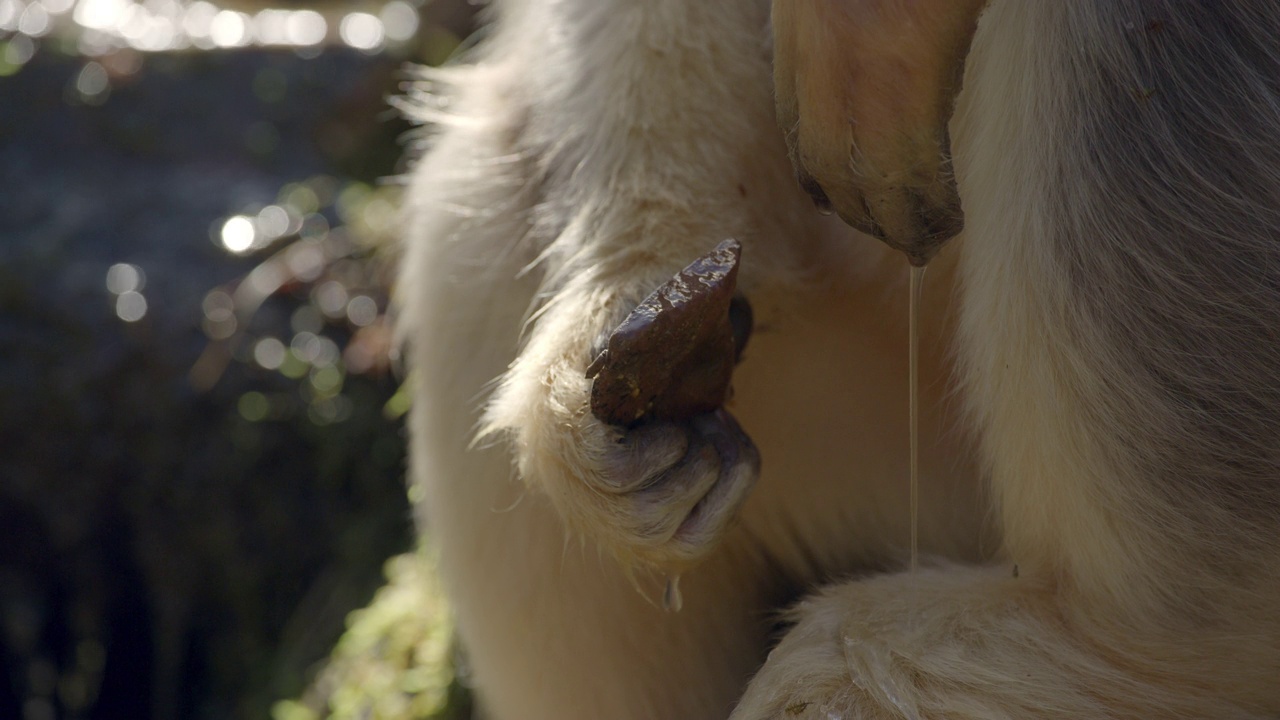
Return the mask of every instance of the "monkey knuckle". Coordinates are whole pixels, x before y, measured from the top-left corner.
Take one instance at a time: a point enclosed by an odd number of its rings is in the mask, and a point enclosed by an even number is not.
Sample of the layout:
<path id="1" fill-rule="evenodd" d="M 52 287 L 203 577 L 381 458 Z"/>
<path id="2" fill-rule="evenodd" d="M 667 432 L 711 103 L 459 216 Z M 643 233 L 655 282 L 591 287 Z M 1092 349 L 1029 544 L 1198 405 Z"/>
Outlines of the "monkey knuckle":
<path id="1" fill-rule="evenodd" d="M 736 425 L 714 417 L 679 423 L 667 422 L 621 431 L 605 425 L 596 437 L 601 444 L 598 453 L 586 452 L 582 456 L 588 464 L 570 477 L 580 501 L 571 505 L 580 516 L 574 524 L 600 537 L 608 544 L 657 564 L 694 561 L 708 554 L 730 525 L 759 474 L 760 462 L 757 448 Z"/>

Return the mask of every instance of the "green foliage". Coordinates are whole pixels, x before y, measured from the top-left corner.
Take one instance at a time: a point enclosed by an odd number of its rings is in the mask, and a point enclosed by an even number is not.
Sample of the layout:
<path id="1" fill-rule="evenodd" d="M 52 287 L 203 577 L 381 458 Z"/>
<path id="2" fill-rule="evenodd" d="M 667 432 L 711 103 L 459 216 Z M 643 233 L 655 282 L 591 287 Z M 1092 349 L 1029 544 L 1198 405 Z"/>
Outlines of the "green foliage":
<path id="1" fill-rule="evenodd" d="M 457 681 L 453 666 L 453 625 L 431 561 L 424 552 L 397 555 L 386 563 L 387 584 L 379 590 L 370 605 L 348 615 L 347 630 L 309 690 L 300 699 L 278 702 L 273 709 L 273 720 L 464 720 L 471 716 L 469 696 Z"/>

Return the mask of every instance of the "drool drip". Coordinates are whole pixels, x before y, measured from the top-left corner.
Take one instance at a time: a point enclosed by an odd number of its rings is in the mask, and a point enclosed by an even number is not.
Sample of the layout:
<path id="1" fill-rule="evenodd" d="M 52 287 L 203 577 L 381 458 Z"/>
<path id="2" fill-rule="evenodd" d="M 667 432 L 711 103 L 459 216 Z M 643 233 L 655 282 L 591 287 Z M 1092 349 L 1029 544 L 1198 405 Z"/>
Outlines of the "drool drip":
<path id="1" fill-rule="evenodd" d="M 683 604 L 683 599 L 680 587 L 680 575 L 676 574 L 668 577 L 662 600 L 662 609 L 669 612 L 680 612 Z"/>
<path id="2" fill-rule="evenodd" d="M 922 287 L 926 266 L 910 265 L 908 338 L 909 406 L 909 461 L 910 551 L 909 570 L 914 575 L 918 566 L 918 523 L 919 489 L 919 375 L 918 359 L 919 349 L 919 319 Z"/>

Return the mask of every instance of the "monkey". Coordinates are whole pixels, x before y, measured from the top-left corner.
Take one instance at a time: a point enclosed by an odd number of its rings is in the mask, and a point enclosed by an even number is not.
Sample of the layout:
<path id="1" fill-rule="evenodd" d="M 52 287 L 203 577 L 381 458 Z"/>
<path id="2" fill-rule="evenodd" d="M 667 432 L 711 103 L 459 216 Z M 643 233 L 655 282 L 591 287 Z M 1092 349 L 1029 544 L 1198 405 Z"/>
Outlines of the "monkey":
<path id="1" fill-rule="evenodd" d="M 406 187 L 406 229 L 397 300 L 416 401 L 409 422 L 411 469 L 423 531 L 437 556 L 484 718 L 1260 718 L 1280 715 L 1280 105 L 1280 7 L 1251 2 L 843 0 L 494 0 L 487 35 L 460 63 L 423 71 L 405 101 L 427 130 Z M 737 289 L 750 301 L 756 324 L 722 408 L 622 427 L 593 416 L 588 369 L 626 314 L 676 272 L 729 237 L 742 243 Z M 928 264 L 921 310 L 919 568 L 908 569 L 906 266 Z"/>

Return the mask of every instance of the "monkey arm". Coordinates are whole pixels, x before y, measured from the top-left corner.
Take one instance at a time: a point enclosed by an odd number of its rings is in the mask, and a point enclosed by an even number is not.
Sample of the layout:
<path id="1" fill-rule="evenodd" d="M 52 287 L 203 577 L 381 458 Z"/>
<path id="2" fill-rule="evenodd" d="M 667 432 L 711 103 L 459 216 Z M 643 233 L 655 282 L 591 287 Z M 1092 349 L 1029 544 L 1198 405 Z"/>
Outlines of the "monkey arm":
<path id="1" fill-rule="evenodd" d="M 760 287 L 801 281 L 795 256 L 810 240 L 802 237 L 793 243 L 762 242 L 763 236 L 788 237 L 808 204 L 790 182 L 780 137 L 772 120 L 769 58 L 761 41 L 768 23 L 764 4 L 660 2 L 641 8 L 636 3 L 615 0 L 592 3 L 500 4 L 499 27 L 485 57 L 494 72 L 511 73 L 510 89 L 524 104 L 518 122 L 510 128 L 512 167 L 533 202 L 524 215 L 527 231 L 516 243 L 533 260 L 524 271 L 538 282 L 519 355 L 503 375 L 486 408 L 482 434 L 509 440 L 519 474 L 528 485 L 546 493 L 573 534 L 607 548 L 623 559 L 667 566 L 688 564 L 704 556 L 740 507 L 758 472 L 754 448 L 732 417 L 720 410 L 628 428 L 603 423 L 591 414 L 588 369 L 611 333 L 633 308 L 684 266 L 730 236 L 742 241 L 745 259 L 739 286 L 748 296 Z"/>

